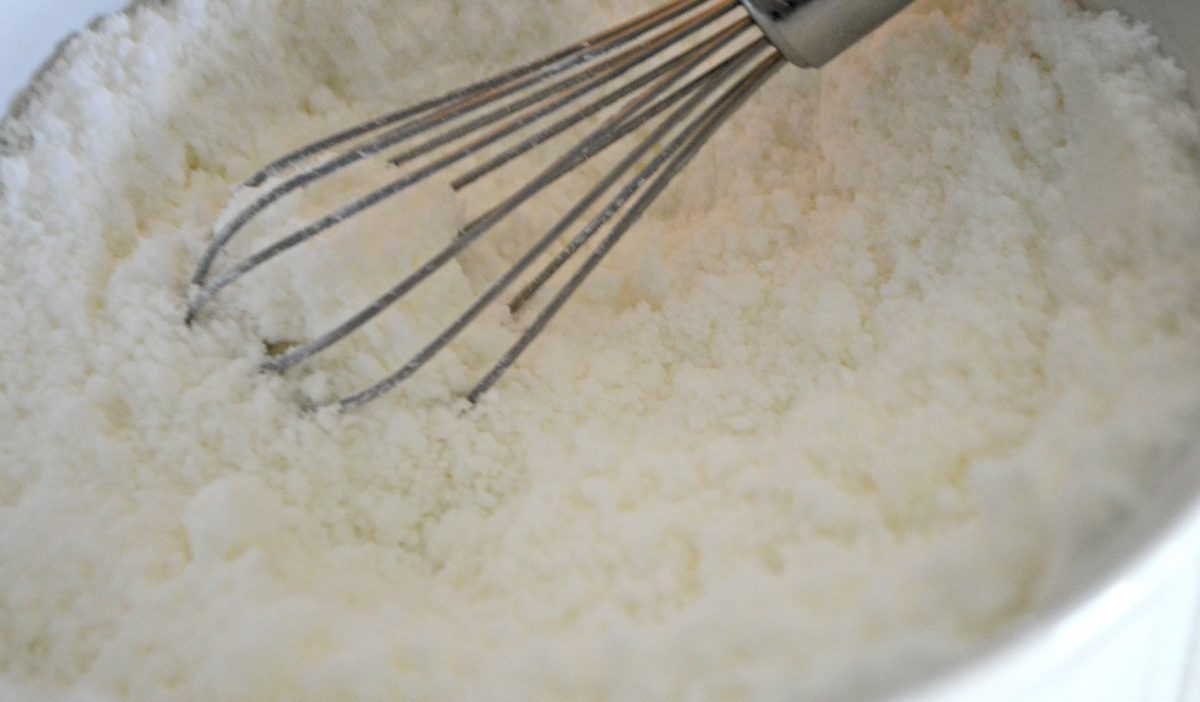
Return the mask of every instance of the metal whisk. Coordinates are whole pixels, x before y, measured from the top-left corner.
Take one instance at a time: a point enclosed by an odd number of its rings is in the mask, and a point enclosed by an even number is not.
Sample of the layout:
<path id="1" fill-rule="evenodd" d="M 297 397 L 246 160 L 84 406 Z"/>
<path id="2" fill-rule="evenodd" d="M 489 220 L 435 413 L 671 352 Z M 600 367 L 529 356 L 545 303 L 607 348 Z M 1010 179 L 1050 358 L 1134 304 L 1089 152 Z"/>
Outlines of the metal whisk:
<path id="1" fill-rule="evenodd" d="M 392 375 L 338 402 L 344 410 L 364 405 L 408 379 L 450 343 L 588 213 L 591 217 L 508 302 L 514 315 L 575 255 L 607 227 L 577 269 L 544 306 L 517 341 L 466 396 L 473 403 L 499 380 L 605 257 L 725 121 L 786 62 L 810 68 L 823 65 L 907 5 L 912 0 L 674 0 L 661 7 L 551 55 L 483 81 L 331 135 L 271 163 L 241 186 L 263 192 L 219 227 L 195 270 L 186 320 L 190 326 L 220 293 L 265 263 L 431 176 L 448 173 L 454 190 L 461 191 L 519 157 L 588 122 L 600 122 L 525 185 L 465 226 L 452 242 L 383 295 L 322 336 L 285 350 L 266 361 L 264 369 L 281 373 L 308 360 L 355 332 L 444 266 L 535 195 L 608 148 L 636 133 L 631 149 L 459 317 Z M 312 188 L 339 171 L 395 148 L 387 157 L 391 166 L 412 168 L 384 186 L 296 230 L 214 276 L 214 263 L 235 237 L 268 208 L 296 190 Z"/>

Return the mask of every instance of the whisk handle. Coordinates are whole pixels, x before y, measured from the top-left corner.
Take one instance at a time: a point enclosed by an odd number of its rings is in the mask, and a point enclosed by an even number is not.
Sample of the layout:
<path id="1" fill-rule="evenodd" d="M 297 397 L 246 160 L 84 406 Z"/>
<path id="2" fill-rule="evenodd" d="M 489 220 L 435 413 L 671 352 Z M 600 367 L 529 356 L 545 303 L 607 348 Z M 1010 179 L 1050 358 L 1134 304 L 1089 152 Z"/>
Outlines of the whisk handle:
<path id="1" fill-rule="evenodd" d="M 910 4 L 913 0 L 740 0 L 773 45 L 792 63 L 805 67 L 819 67 L 830 61 Z"/>

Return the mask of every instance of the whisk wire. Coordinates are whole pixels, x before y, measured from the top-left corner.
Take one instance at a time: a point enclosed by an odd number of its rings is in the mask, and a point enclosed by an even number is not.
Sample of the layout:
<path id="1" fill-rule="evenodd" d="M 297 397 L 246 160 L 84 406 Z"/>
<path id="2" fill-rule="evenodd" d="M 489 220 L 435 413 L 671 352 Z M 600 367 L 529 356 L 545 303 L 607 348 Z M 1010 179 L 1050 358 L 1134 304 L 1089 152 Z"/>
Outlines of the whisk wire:
<path id="1" fill-rule="evenodd" d="M 737 6 L 735 2 L 713 8 L 676 27 L 670 28 L 646 43 L 632 48 L 600 64 L 563 79 L 456 128 L 390 160 L 393 165 L 402 164 L 511 115 L 517 114 L 523 109 L 540 104 L 550 98 L 555 98 L 548 105 L 520 116 L 506 124 L 498 133 L 503 136 L 531 123 L 572 103 L 580 97 L 601 88 L 715 21 Z M 478 108 L 472 106 L 463 106 L 463 114 Z M 449 113 L 445 121 L 450 121 L 460 115 Z M 752 22 L 747 18 L 743 20 L 744 26 L 751 26 Z M 484 136 L 479 142 L 487 142 Z"/>
<path id="2" fill-rule="evenodd" d="M 631 19 L 556 52 L 473 84 L 465 86 L 409 107 L 375 118 L 306 145 L 276 160 L 259 171 L 244 183 L 242 187 L 258 187 L 269 179 L 322 152 L 367 134 L 477 93 L 510 84 L 517 80 L 533 74 L 544 76 L 564 71 L 632 41 L 664 23 L 674 19 L 704 4 L 707 0 L 676 0 Z"/>
<path id="3" fill-rule="evenodd" d="M 659 157 L 637 177 L 640 182 L 662 169 L 650 186 L 609 234 L 605 237 L 580 268 L 546 306 L 513 346 L 507 351 L 488 373 L 465 397 L 472 406 L 499 380 L 541 333 L 600 263 L 708 141 L 720 126 L 772 75 L 786 63 L 782 55 L 773 49 L 771 54 L 727 92 L 663 150 Z M 360 398 L 354 395 L 341 403 L 343 409 L 352 409 L 379 396 L 367 394 Z"/>
<path id="4" fill-rule="evenodd" d="M 451 182 L 451 188 L 460 190 L 518 157 L 585 120 L 595 115 L 641 88 L 659 79 L 661 86 L 668 85 L 679 77 L 702 63 L 753 26 L 752 20 L 745 19 L 728 27 L 687 52 L 676 57 L 555 123 L 549 127 L 494 157 Z M 646 91 L 644 100 L 632 102 L 623 109 L 622 113 L 633 113 L 658 91 Z M 616 115 L 612 121 L 618 121 Z"/>
<path id="5" fill-rule="evenodd" d="M 532 198 L 622 140 L 644 132 L 572 206 L 455 319 L 393 374 L 335 403 L 344 411 L 365 405 L 407 380 L 443 350 L 538 261 L 546 262 L 507 304 L 514 316 L 605 228 L 609 229 L 499 360 L 466 396 L 473 403 L 497 382 L 729 116 L 786 61 L 747 13 L 723 22 L 744 0 L 675 0 L 661 8 L 539 60 L 410 108 L 384 115 L 315 142 L 274 161 L 246 181 L 244 188 L 268 187 L 216 229 L 195 270 L 186 319 L 190 325 L 218 294 L 258 267 L 430 177 L 462 163 L 466 171 L 449 179 L 452 189 L 460 191 L 538 147 L 598 117 L 598 123 L 528 182 L 469 222 L 452 241 L 392 287 L 323 335 L 291 346 L 263 363 L 263 370 L 284 372 L 342 341 L 421 285 Z M 387 160 L 392 167 L 411 165 L 412 170 L 304 225 L 212 276 L 215 260 L 249 223 L 280 200 L 377 154 L 420 138 Z M 586 215 L 591 219 L 551 257 L 547 252 Z M 756 38 L 739 44 L 751 32 Z"/>
<path id="6" fill-rule="evenodd" d="M 300 188 L 327 177 L 404 141 L 463 117 L 572 68 L 603 56 L 609 52 L 703 5 L 712 0 L 686 0 L 670 11 L 651 15 L 647 20 L 633 25 L 628 32 L 589 48 L 566 62 L 554 62 L 540 70 L 507 82 L 498 78 L 483 83 L 496 83 L 450 100 L 435 99 L 436 106 L 423 111 L 409 110 L 412 122 L 395 127 L 335 157 L 295 174 L 255 200 L 225 225 L 203 255 L 192 280 L 193 285 L 203 286 L 216 257 L 247 224 L 269 207 Z M 636 47 L 590 70 L 603 71 L 626 62 L 630 66 L 662 51 L 713 22 L 739 6 L 738 0 L 724 0 L 675 26 L 669 26 L 666 31 L 643 47 Z M 589 73 L 585 70 L 509 105 L 505 105 L 461 129 L 454 138 L 483 127 L 554 95 L 587 79 Z M 324 150 L 310 147 L 297 152 L 297 158 L 287 157 L 281 160 L 293 165 L 299 162 L 299 153 L 315 156 Z M 409 186 L 391 189 L 355 212 L 377 204 Z M 193 321 L 199 310 L 189 310 L 188 321 Z M 250 180 L 262 185 L 266 180 L 255 177 Z M 274 173 L 283 170 L 267 168 Z"/>
<path id="7" fill-rule="evenodd" d="M 523 122 L 501 128 L 441 158 L 362 197 L 254 253 L 200 289 L 192 299 L 188 314 L 189 321 L 195 318 L 220 291 L 271 259 L 428 178 L 525 126 Z M 753 26 L 748 18 L 731 25 L 707 40 L 563 119 L 476 168 L 451 183 L 452 188 L 460 189 L 603 110 L 631 93 L 664 76 L 674 78 L 658 87 L 664 87 L 703 62 Z M 644 100 L 632 102 L 623 114 L 643 104 Z M 573 95 L 551 108 L 557 109 L 577 97 Z M 656 91 L 647 91 L 644 97 L 652 97 Z M 539 118 L 554 110 L 540 111 Z"/>
<path id="8" fill-rule="evenodd" d="M 452 341 L 535 261 L 585 212 L 607 191 L 718 89 L 731 73 L 766 48 L 765 42 L 747 48 L 721 66 L 706 75 L 698 90 L 611 170 L 555 225 L 477 299 L 472 306 L 399 370 L 379 383 L 340 402 L 342 409 L 352 409 L 368 403 L 386 393 L 418 371 Z M 585 240 L 601 229 L 684 143 L 681 137 L 671 142 L 616 195 L 588 224 L 577 238 Z M 562 298 L 549 314 L 544 313 L 505 357 L 467 397 L 473 404 L 516 359 L 579 285 L 581 280 L 559 294 Z M 638 217 L 668 183 L 662 181 L 652 199 L 641 203 Z M 710 120 L 715 109 L 729 102 L 726 95 L 704 114 Z M 626 229 L 635 223 L 635 218 L 621 223 Z M 697 151 L 707 138 L 693 145 Z M 672 177 L 681 167 L 671 171 Z"/>
<path id="9" fill-rule="evenodd" d="M 405 279 L 340 325 L 317 339 L 296 347 L 264 364 L 264 369 L 275 372 L 282 372 L 303 362 L 349 336 L 426 280 L 529 199 L 573 169 L 622 139 L 691 94 L 687 111 L 681 110 L 666 121 L 662 129 L 668 130 L 678 124 L 734 70 L 746 62 L 756 53 L 770 47 L 765 40 L 760 39 L 693 80 L 618 124 L 602 126 L 514 194 L 467 225 L 451 243 Z M 546 247 L 561 234 L 604 190 L 594 191 L 594 197 L 586 196 L 587 205 L 570 210 L 567 218 L 544 239 Z M 657 131 L 645 142 L 647 149 L 660 141 L 666 132 Z M 518 264 L 509 269 L 519 275 L 525 267 Z M 402 376 L 401 381 L 425 363 L 422 359 L 410 373 Z M 620 178 L 617 171 L 612 179 Z"/>

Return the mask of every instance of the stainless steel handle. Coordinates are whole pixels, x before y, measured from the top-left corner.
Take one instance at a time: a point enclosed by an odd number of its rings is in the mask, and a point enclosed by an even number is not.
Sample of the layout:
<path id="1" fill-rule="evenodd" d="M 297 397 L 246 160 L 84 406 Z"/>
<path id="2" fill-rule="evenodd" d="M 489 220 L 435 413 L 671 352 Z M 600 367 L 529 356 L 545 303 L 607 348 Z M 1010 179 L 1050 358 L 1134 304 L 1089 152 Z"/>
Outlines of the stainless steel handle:
<path id="1" fill-rule="evenodd" d="M 913 0 L 740 0 L 767 37 L 791 62 L 804 67 L 820 67 L 840 54 L 910 4 Z"/>

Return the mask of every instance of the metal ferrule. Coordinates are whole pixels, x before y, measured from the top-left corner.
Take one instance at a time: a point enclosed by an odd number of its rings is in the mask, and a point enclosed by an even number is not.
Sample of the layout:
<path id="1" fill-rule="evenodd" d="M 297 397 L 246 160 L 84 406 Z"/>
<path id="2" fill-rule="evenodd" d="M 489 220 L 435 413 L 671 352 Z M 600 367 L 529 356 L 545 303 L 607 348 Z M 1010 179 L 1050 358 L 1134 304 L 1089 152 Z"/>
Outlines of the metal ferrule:
<path id="1" fill-rule="evenodd" d="M 805 67 L 820 67 L 830 61 L 910 4 L 912 0 L 741 0 L 754 20 L 777 49 L 792 63 Z"/>

